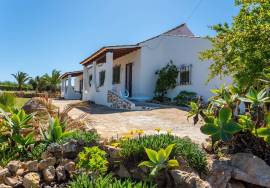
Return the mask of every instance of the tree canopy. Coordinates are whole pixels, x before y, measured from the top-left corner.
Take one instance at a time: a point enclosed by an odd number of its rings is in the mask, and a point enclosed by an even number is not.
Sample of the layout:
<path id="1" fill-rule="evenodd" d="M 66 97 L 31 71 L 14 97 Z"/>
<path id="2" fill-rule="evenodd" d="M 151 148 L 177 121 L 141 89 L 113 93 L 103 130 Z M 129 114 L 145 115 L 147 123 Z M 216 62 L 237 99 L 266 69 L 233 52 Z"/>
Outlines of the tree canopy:
<path id="1" fill-rule="evenodd" d="M 225 23 L 212 26 L 212 29 L 216 31 L 216 37 L 209 37 L 212 43 L 212 48 L 201 53 L 201 60 L 210 60 L 214 62 L 210 67 L 210 71 L 211 71 L 209 79 L 211 79 L 217 76 L 224 76 L 229 75 L 233 77 L 235 83 L 237 83 L 243 87 L 246 88 L 251 85 L 256 86 L 260 83 L 264 84 L 266 82 L 260 82 L 261 78 L 264 77 L 263 73 L 270 65 L 270 1 L 266 0 L 252 0 L 248 1 L 240 0 L 236 0 L 235 5 L 241 7 L 238 15 L 234 17 L 231 25 Z"/>

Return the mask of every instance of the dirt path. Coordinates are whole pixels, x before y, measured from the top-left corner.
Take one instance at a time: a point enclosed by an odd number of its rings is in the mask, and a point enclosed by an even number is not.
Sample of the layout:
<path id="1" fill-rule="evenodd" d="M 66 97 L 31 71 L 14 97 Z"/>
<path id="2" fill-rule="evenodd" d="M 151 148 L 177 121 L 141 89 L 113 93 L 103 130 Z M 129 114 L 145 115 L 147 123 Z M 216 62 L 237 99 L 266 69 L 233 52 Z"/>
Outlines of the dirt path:
<path id="1" fill-rule="evenodd" d="M 202 143 L 207 137 L 200 132 L 200 125 L 193 126 L 191 119 L 188 123 L 186 116 L 186 112 L 177 108 L 172 107 L 164 108 L 160 108 L 151 110 L 143 111 L 123 111 L 111 109 L 110 108 L 98 105 L 90 104 L 89 108 L 73 109 L 70 113 L 71 117 L 75 118 L 83 113 L 87 112 L 90 120 L 89 126 L 95 128 L 98 132 L 104 138 L 116 137 L 135 129 L 143 129 L 146 134 L 151 134 L 156 133 L 155 128 L 161 128 L 161 132 L 165 132 L 168 130 L 172 130 L 172 133 L 182 137 L 187 136 L 191 138 L 194 142 L 198 143 Z M 55 100 L 52 102 L 62 110 L 65 105 L 78 102 L 80 101 L 60 100 Z"/>

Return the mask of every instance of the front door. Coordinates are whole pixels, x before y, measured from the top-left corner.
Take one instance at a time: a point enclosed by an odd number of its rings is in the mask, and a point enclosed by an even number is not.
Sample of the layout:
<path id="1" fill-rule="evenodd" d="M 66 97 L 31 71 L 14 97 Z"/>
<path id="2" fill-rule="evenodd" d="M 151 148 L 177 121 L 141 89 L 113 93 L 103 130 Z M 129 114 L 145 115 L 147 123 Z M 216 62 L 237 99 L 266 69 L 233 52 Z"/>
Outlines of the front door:
<path id="1" fill-rule="evenodd" d="M 79 89 L 80 93 L 82 93 L 83 87 L 83 80 L 80 80 L 80 89 L 79 87 L 80 91 Z"/>
<path id="2" fill-rule="evenodd" d="M 126 89 L 129 93 L 129 97 L 132 97 L 132 63 L 128 63 L 130 64 L 126 64 L 126 78 L 125 87 Z"/>

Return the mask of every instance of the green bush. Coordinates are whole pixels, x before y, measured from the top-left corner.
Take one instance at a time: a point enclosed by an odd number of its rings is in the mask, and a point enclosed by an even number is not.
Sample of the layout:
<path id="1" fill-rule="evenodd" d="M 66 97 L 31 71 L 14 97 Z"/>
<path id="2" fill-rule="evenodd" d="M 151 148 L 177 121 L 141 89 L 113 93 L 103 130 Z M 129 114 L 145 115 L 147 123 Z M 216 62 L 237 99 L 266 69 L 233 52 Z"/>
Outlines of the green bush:
<path id="1" fill-rule="evenodd" d="M 75 131 L 73 132 L 58 142 L 61 143 L 65 143 L 73 139 L 75 140 L 82 141 L 87 145 L 90 144 L 96 144 L 99 140 L 100 138 L 98 134 L 96 133 L 98 132 L 87 132 L 79 131 Z"/>
<path id="2" fill-rule="evenodd" d="M 189 102 L 196 102 L 197 100 L 197 94 L 194 92 L 185 91 L 181 91 L 174 99 L 174 101 L 175 101 L 177 105 L 183 106 L 187 106 L 191 103 Z"/>
<path id="3" fill-rule="evenodd" d="M 12 94 L 4 92 L 5 93 L 0 93 L 0 108 L 1 108 L 5 111 L 11 111 L 11 110 L 15 105 L 15 96 Z"/>
<path id="4" fill-rule="evenodd" d="M 114 177 L 110 174 L 106 175 L 107 176 L 89 177 L 88 175 L 84 174 L 77 176 L 74 180 L 70 182 L 69 187 L 70 188 L 156 188 L 156 186 L 149 183 L 143 182 L 133 182 L 132 180 L 128 179 L 120 180 Z"/>
<path id="5" fill-rule="evenodd" d="M 175 88 L 177 83 L 176 80 L 176 79 L 178 75 L 178 68 L 174 65 L 172 61 L 170 61 L 167 65 L 160 70 L 159 70 L 155 73 L 159 76 L 158 77 L 155 88 L 155 95 L 156 99 L 162 99 L 166 95 L 168 90 L 171 89 Z"/>
<path id="6" fill-rule="evenodd" d="M 47 146 L 47 144 L 45 143 L 40 143 L 36 145 L 35 145 L 33 149 L 31 151 L 27 152 L 27 158 L 31 159 L 32 160 L 37 160 L 41 159 L 41 154 L 46 150 Z"/>
<path id="7" fill-rule="evenodd" d="M 125 140 L 120 141 L 119 147 L 121 148 L 121 154 L 125 161 L 129 164 L 138 164 L 139 162 L 147 159 L 147 156 L 143 148 L 148 148 L 156 151 L 162 149 L 160 148 L 165 148 L 171 144 L 175 144 L 174 148 L 170 156 L 171 158 L 181 156 L 187 161 L 188 165 L 199 172 L 205 172 L 207 164 L 206 158 L 206 154 L 195 144 L 190 140 L 185 138 L 181 138 L 170 134 L 160 134 L 156 135 L 147 135 L 137 138 Z"/>
<path id="8" fill-rule="evenodd" d="M 97 175 L 98 174 L 104 174 L 107 172 L 108 166 L 108 162 L 106 158 L 106 152 L 100 149 L 96 146 L 92 147 L 85 147 L 83 151 L 78 155 L 79 159 L 77 166 L 91 172 L 92 173 Z"/>

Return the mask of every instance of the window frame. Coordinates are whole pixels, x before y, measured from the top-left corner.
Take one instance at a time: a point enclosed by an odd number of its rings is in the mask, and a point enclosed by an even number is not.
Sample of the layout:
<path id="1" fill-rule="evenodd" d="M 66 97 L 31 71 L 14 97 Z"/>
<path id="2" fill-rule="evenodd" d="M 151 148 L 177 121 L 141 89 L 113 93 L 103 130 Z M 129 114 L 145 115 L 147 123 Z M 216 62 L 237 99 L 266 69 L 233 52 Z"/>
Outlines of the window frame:
<path id="1" fill-rule="evenodd" d="M 99 87 L 105 86 L 104 85 L 106 77 L 106 72 L 107 71 L 103 70 L 99 72 Z M 104 77 L 104 78 L 101 77 L 105 76 Z"/>
<path id="2" fill-rule="evenodd" d="M 191 80 L 192 76 L 191 78 L 192 73 L 191 75 L 192 71 L 192 66 L 191 64 L 189 65 L 181 65 L 179 69 L 179 77 L 178 75 L 179 81 L 179 85 L 183 86 L 184 85 L 190 85 L 192 84 Z M 184 76 L 183 78 L 181 77 Z"/>
<path id="3" fill-rule="evenodd" d="M 89 86 L 92 87 L 93 75 L 91 73 L 88 78 Z M 91 79 L 90 80 L 90 78 L 91 78 Z"/>
<path id="4" fill-rule="evenodd" d="M 112 84 L 120 84 L 121 82 L 121 65 L 117 65 L 113 67 L 113 73 Z"/>

